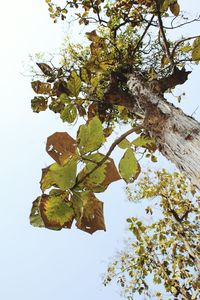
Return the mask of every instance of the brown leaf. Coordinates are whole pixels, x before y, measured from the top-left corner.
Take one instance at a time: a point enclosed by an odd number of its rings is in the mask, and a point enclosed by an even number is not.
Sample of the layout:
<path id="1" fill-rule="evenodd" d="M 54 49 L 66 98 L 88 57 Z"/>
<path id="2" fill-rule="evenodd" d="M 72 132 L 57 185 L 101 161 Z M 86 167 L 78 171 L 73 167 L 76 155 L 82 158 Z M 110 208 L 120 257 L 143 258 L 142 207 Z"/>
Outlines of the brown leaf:
<path id="1" fill-rule="evenodd" d="M 90 120 L 98 114 L 98 107 L 96 103 L 93 103 L 89 105 L 88 110 L 87 116 L 88 114 L 88 120 Z"/>
<path id="2" fill-rule="evenodd" d="M 45 83 L 38 80 L 39 81 L 33 81 L 31 84 L 32 87 L 35 92 L 35 93 L 40 94 L 49 94 L 51 90 L 51 84 L 49 83 Z"/>
<path id="3" fill-rule="evenodd" d="M 37 65 L 43 73 L 44 75 L 48 76 L 52 76 L 53 72 L 53 70 L 48 64 L 44 63 L 36 63 Z"/>
<path id="4" fill-rule="evenodd" d="M 62 202 L 58 201 L 57 205 L 55 202 L 56 197 L 52 197 L 48 195 L 44 194 L 43 194 L 40 199 L 40 205 L 39 207 L 42 219 L 46 228 L 52 229 L 55 230 L 60 230 L 63 228 L 71 228 L 74 218 L 73 213 L 73 209 L 67 206 L 67 204 L 67 202 L 63 200 L 63 204 L 67 207 L 62 206 L 62 212 L 61 209 Z M 65 217 L 67 221 L 62 221 L 63 217 Z M 69 208 L 69 212 L 65 210 Z M 59 197 L 58 200 L 60 200 Z"/>
<path id="5" fill-rule="evenodd" d="M 86 193 L 82 194 L 83 200 L 84 205 L 83 203 L 82 213 L 80 217 L 77 221 L 76 225 L 79 229 L 87 232 L 91 234 L 98 230 L 102 230 L 106 231 L 104 220 L 103 209 L 103 202 L 99 201 L 92 192 L 84 192 Z"/>
<path id="6" fill-rule="evenodd" d="M 58 164 L 63 165 L 69 158 L 75 154 L 77 147 L 76 141 L 67 133 L 65 132 L 57 132 L 52 135 L 48 137 L 46 146 L 46 150 L 47 152 Z"/>
<path id="7" fill-rule="evenodd" d="M 105 179 L 102 184 L 103 186 L 107 186 L 111 183 L 113 182 L 121 179 L 121 176 L 120 176 L 118 171 L 112 158 L 108 158 L 108 160 L 106 162 L 106 175 Z"/>

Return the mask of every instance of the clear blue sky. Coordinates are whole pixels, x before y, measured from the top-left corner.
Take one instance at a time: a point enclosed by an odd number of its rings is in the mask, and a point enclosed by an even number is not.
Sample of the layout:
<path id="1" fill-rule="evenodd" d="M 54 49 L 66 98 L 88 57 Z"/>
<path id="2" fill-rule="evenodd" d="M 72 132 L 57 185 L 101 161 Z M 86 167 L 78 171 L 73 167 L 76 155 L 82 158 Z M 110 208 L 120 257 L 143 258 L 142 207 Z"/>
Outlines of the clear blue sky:
<path id="1" fill-rule="evenodd" d="M 33 95 L 30 85 L 30 79 L 21 75 L 22 70 L 22 62 L 26 60 L 29 54 L 41 51 L 52 51 L 59 47 L 67 27 L 62 24 L 54 25 L 49 17 L 45 1 L 33 0 L 26 0 L 16 1 L 2 1 L 0 22 L 1 38 L 0 58 L 1 113 L 0 125 L 1 143 L 1 194 L 0 227 L 1 244 L 0 253 L 0 299 L 5 300 L 57 300 L 117 300 L 121 299 L 118 288 L 114 285 L 104 288 L 101 283 L 101 277 L 108 263 L 118 250 L 123 249 L 123 241 L 126 235 L 126 218 L 140 211 L 135 205 L 127 202 L 122 183 L 113 184 L 104 194 L 98 196 L 106 203 L 104 207 L 107 229 L 107 233 L 99 232 L 91 236 L 75 229 L 57 232 L 30 227 L 28 218 L 32 201 L 40 194 L 39 183 L 42 168 L 53 162 L 45 152 L 45 145 L 46 137 L 57 131 L 63 131 L 67 128 L 54 113 L 33 114 L 30 108 L 30 100 Z M 178 90 L 187 92 L 183 105 L 184 111 L 191 115 L 199 103 L 199 72 L 197 68 L 190 77 L 184 88 Z M 179 1 L 184 3 L 186 9 L 200 12 L 200 3 L 195 0 L 189 1 Z M 191 26 L 187 34 L 196 34 L 199 25 Z M 200 108 L 194 117 L 200 119 Z M 69 129 L 73 133 L 73 128 Z"/>

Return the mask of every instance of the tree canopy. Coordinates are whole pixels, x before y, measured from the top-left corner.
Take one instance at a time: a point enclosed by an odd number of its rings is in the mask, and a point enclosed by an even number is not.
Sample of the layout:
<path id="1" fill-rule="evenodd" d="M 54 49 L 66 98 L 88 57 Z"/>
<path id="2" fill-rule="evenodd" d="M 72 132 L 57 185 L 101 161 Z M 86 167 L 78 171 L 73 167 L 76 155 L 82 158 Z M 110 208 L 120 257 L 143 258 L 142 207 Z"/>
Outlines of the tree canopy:
<path id="1" fill-rule="evenodd" d="M 32 225 L 57 230 L 64 228 L 70 228 L 75 220 L 77 228 L 92 234 L 98 230 L 105 230 L 103 211 L 103 204 L 94 194 L 103 192 L 112 182 L 122 179 L 127 183 L 135 181 L 141 171 L 138 154 L 144 156 L 156 162 L 155 150 L 157 150 L 176 163 L 180 170 L 185 172 L 188 177 L 196 182 L 198 170 L 194 169 L 190 175 L 187 159 L 177 160 L 178 155 L 174 149 L 179 145 L 191 148 L 187 151 L 193 152 L 193 147 L 199 138 L 200 126 L 196 121 L 180 112 L 165 100 L 164 93 L 170 93 L 177 85 L 182 84 L 187 80 L 190 73 L 192 64 L 198 64 L 200 57 L 200 36 L 179 36 L 174 40 L 169 33 L 180 29 L 190 23 L 200 21 L 199 16 L 189 19 L 181 10 L 179 2 L 174 0 L 139 0 L 117 1 L 91 0 L 79 1 L 75 0 L 62 2 L 46 0 L 51 18 L 56 22 L 60 19 L 64 21 L 69 20 L 90 29 L 84 35 L 85 41 L 81 44 L 74 44 L 69 41 L 61 51 L 61 61 L 55 66 L 53 62 L 38 59 L 35 77 L 31 84 L 34 91 L 37 95 L 31 101 L 33 111 L 38 113 L 49 109 L 55 113 L 59 114 L 62 121 L 71 124 L 75 123 L 78 119 L 82 122 L 75 137 L 70 136 L 68 132 L 56 132 L 47 138 L 46 151 L 56 161 L 42 170 L 40 185 L 42 193 L 33 203 L 30 219 Z M 128 126 L 128 130 L 113 142 L 113 130 L 120 124 Z M 118 145 L 124 152 L 118 166 L 110 156 Z M 110 145 L 106 154 L 103 150 L 106 144 Z M 175 121 L 180 119 L 182 127 L 178 126 Z M 185 126 L 190 126 L 185 134 Z M 174 139 L 169 135 L 174 134 Z M 177 100 L 181 100 L 180 95 Z"/>

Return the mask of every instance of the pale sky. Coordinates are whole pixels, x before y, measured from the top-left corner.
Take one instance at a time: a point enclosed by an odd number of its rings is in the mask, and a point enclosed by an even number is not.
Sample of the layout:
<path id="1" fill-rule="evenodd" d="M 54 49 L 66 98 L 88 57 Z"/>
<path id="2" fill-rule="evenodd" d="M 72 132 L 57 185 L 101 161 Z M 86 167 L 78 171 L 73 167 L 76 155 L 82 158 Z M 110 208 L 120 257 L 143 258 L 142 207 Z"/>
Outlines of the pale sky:
<path id="1" fill-rule="evenodd" d="M 1 16 L 0 20 L 1 42 L 0 55 L 1 117 L 0 122 L 1 144 L 1 198 L 0 221 L 1 246 L 0 255 L 0 299 L 7 300 L 80 300 L 117 300 L 121 299 L 118 288 L 115 284 L 105 288 L 101 285 L 101 276 L 105 270 L 108 263 L 117 252 L 123 248 L 123 241 L 127 234 L 126 218 L 139 213 L 139 206 L 129 203 L 126 199 L 123 182 L 112 184 L 107 191 L 97 196 L 103 201 L 107 232 L 98 232 L 92 236 L 75 228 L 58 232 L 30 227 L 28 218 L 32 201 L 40 194 L 39 183 L 42 168 L 53 162 L 45 151 L 45 139 L 54 132 L 68 130 L 74 135 L 73 127 L 67 128 L 57 116 L 50 112 L 35 114 L 31 112 L 30 101 L 33 95 L 30 85 L 30 78 L 22 76 L 22 63 L 27 60 L 29 54 L 42 51 L 51 51 L 58 48 L 68 27 L 60 23 L 55 26 L 49 17 L 45 0 L 33 0 L 5 1 L 1 0 Z M 181 92 L 185 90 L 186 96 L 181 105 L 186 113 L 191 114 L 199 104 L 199 69 L 196 68 L 185 86 L 177 89 Z M 200 11 L 200 2 L 196 0 L 187 1 L 183 0 L 184 8 L 194 12 Z M 197 23 L 188 29 L 188 35 L 199 33 L 200 25 Z M 200 120 L 200 108 L 194 116 Z M 75 28 L 72 35 L 76 36 Z"/>

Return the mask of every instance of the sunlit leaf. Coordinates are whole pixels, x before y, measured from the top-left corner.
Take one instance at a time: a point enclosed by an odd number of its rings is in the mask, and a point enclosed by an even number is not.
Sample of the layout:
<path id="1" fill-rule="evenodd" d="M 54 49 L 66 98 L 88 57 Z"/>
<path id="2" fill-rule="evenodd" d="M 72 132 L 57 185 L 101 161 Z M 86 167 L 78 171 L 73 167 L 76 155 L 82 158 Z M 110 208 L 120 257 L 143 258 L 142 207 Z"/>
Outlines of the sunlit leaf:
<path id="1" fill-rule="evenodd" d="M 67 83 L 67 87 L 69 90 L 72 96 L 78 97 L 81 87 L 81 80 L 80 78 L 75 71 L 72 71 L 69 78 Z"/>
<path id="2" fill-rule="evenodd" d="M 128 148 L 132 145 L 131 144 L 126 138 L 124 139 L 118 144 L 119 148 L 124 149 Z"/>
<path id="3" fill-rule="evenodd" d="M 78 143 L 78 147 L 80 151 L 81 154 L 83 154 L 99 149 L 105 140 L 105 138 L 103 132 L 103 128 L 101 122 L 97 116 L 94 117 L 94 118 L 90 120 L 88 124 L 84 125 L 81 125 L 79 128 L 77 138 Z"/>
<path id="4" fill-rule="evenodd" d="M 63 122 L 73 123 L 76 120 L 77 116 L 77 110 L 75 105 L 69 104 L 71 105 L 67 105 L 62 111 L 60 115 L 61 118 Z"/>
<path id="5" fill-rule="evenodd" d="M 195 62 L 196 61 L 200 60 L 200 37 L 199 37 L 195 39 L 193 43 L 192 58 Z"/>
<path id="6" fill-rule="evenodd" d="M 72 187 L 75 185 L 76 180 L 77 160 L 73 158 L 68 160 L 65 164 L 66 165 L 60 166 L 59 164 L 55 163 L 48 167 L 44 169 L 43 169 L 41 181 L 40 182 L 42 191 L 43 191 L 49 188 L 54 185 L 55 186 L 59 187 L 63 191 Z"/>
<path id="7" fill-rule="evenodd" d="M 136 158 L 135 157 L 133 150 L 130 148 L 128 148 L 125 153 L 123 157 L 121 159 L 119 165 L 119 171 L 122 177 L 127 183 L 129 182 L 133 182 L 138 176 L 140 172 L 140 166 Z"/>
<path id="8" fill-rule="evenodd" d="M 78 177 L 78 181 L 80 180 L 88 174 L 98 166 L 98 168 L 94 171 L 83 181 L 82 186 L 86 187 L 87 189 L 97 193 L 105 191 L 109 184 L 113 182 L 121 179 L 121 178 L 114 163 L 113 159 L 109 158 L 106 161 L 106 162 L 101 165 L 99 165 L 100 161 L 104 158 L 104 154 L 96 153 L 98 154 L 93 154 L 89 155 L 82 160 L 86 163 L 86 167 L 79 173 Z"/>
<path id="9" fill-rule="evenodd" d="M 50 196 L 46 195 L 45 194 L 41 196 L 40 205 L 40 210 L 42 218 L 46 227 L 50 229 L 57 230 L 59 230 L 63 228 L 71 228 L 72 223 L 75 216 L 75 215 L 74 211 L 72 207 L 72 203 L 68 200 L 69 195 L 66 192 L 65 194 L 55 195 Z"/>

